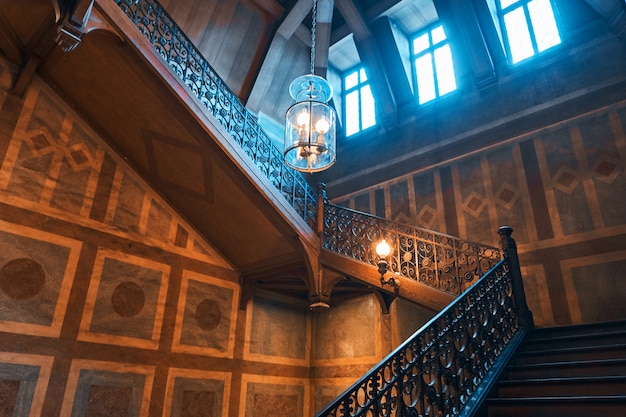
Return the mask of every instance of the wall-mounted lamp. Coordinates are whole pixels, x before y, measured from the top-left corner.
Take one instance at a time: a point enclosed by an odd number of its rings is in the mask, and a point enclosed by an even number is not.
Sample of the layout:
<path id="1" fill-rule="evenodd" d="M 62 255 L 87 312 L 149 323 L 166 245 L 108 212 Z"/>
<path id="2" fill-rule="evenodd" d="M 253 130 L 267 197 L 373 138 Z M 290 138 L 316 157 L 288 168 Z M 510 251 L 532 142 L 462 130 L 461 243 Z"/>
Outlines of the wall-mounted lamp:
<path id="1" fill-rule="evenodd" d="M 380 281 L 382 286 L 389 285 L 394 288 L 394 292 L 398 292 L 400 285 L 399 281 L 398 281 L 393 277 L 386 279 L 383 277 L 388 270 L 388 263 L 387 258 L 391 252 L 391 248 L 384 238 L 382 241 L 377 244 L 376 248 L 376 252 L 379 258 L 378 263 L 378 271 L 380 274 Z"/>

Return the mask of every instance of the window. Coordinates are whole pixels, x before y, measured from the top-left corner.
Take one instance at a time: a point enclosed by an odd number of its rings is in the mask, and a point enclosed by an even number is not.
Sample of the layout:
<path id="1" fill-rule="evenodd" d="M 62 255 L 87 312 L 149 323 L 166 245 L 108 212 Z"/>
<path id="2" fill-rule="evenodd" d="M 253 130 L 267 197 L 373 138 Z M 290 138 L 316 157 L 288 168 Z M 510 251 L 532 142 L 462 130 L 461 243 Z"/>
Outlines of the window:
<path id="1" fill-rule="evenodd" d="M 505 45 L 510 62 L 514 64 L 533 56 L 554 46 L 561 42 L 552 5 L 551 0 L 497 0 L 498 14 L 504 35 Z"/>
<path id="2" fill-rule="evenodd" d="M 369 128 L 376 124 L 375 102 L 369 82 L 364 68 L 357 68 L 357 69 L 347 72 L 343 79 L 345 111 L 345 126 L 346 136 L 350 136 Z"/>
<path id="3" fill-rule="evenodd" d="M 413 70 L 415 74 L 416 88 L 419 101 L 420 104 L 436 99 L 457 89 L 451 50 L 443 26 L 437 25 L 417 34 L 413 39 L 412 44 L 412 54 Z"/>

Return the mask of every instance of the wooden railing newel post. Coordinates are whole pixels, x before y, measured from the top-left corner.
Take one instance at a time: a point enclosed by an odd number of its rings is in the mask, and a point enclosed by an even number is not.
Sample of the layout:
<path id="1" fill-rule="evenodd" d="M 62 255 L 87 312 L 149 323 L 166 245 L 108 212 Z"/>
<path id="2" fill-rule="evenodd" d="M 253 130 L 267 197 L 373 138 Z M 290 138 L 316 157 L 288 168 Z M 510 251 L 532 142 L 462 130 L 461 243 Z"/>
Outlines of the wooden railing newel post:
<path id="1" fill-rule="evenodd" d="M 532 313 L 529 309 L 527 303 L 523 283 L 516 244 L 515 240 L 511 237 L 513 230 L 510 226 L 501 226 L 498 230 L 501 240 L 501 246 L 503 257 L 509 261 L 512 285 L 513 299 L 520 324 L 524 327 L 529 328 L 534 328 L 534 322 Z"/>
<path id="2" fill-rule="evenodd" d="M 318 236 L 322 236 L 324 229 L 324 207 L 327 202 L 326 189 L 326 183 L 318 183 L 318 196 L 316 218 L 316 222 L 317 232 Z"/>

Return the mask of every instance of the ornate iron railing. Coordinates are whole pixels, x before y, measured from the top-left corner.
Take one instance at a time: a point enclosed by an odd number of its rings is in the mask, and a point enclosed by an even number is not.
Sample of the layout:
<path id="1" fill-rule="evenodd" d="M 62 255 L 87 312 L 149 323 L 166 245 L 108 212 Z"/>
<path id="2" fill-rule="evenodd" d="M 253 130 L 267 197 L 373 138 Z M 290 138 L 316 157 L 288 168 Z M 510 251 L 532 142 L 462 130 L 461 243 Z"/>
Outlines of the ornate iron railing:
<path id="1" fill-rule="evenodd" d="M 324 207 L 324 218 L 323 247 L 327 249 L 357 260 L 374 265 L 379 261 L 375 251 L 375 246 L 383 237 L 389 243 L 393 250 L 388 261 L 390 270 L 405 277 L 454 295 L 459 295 L 498 262 L 501 258 L 500 249 L 423 229 L 400 224 L 353 210 L 326 203 Z"/>
<path id="2" fill-rule="evenodd" d="M 492 374 L 488 374 L 506 347 L 520 327 L 512 292 L 513 285 L 509 259 L 504 259 L 494 267 L 474 285 L 388 356 L 317 415 L 315 417 L 396 417 L 457 416 L 463 412 L 482 382 L 492 378 Z"/>
<path id="3" fill-rule="evenodd" d="M 255 116 L 251 114 L 222 80 L 198 50 L 158 2 L 151 0 L 114 0 L 118 5 L 150 42 L 167 63 L 229 133 L 235 141 L 306 222 L 311 228 L 315 227 L 317 204 L 317 194 L 300 173 L 286 166 L 283 161 L 282 154 L 259 125 Z"/>

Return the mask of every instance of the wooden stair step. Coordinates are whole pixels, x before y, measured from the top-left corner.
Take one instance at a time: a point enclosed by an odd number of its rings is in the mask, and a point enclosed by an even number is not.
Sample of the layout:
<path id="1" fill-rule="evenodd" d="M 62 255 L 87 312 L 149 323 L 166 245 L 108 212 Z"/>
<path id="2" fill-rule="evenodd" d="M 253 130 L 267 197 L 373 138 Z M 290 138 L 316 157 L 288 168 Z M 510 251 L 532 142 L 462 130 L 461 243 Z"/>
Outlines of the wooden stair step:
<path id="1" fill-rule="evenodd" d="M 497 386 L 497 392 L 500 398 L 511 397 L 555 397 L 598 396 L 626 395 L 626 376 L 608 376 L 606 377 L 562 378 L 543 378 L 520 380 L 509 380 L 499 382 Z"/>
<path id="2" fill-rule="evenodd" d="M 618 320 L 607 322 L 570 325 L 552 327 L 536 328 L 530 330 L 526 336 L 525 340 L 532 340 L 537 338 L 552 337 L 575 335 L 586 335 L 610 332 L 626 332 L 626 320 Z"/>
<path id="3" fill-rule="evenodd" d="M 510 363 L 519 365 L 524 364 L 537 363 L 553 361 L 573 361 L 590 360 L 613 359 L 619 359 L 626 358 L 626 344 L 607 344 L 609 345 L 590 346 L 552 349 L 538 350 L 530 350 L 517 352 Z"/>
<path id="4" fill-rule="evenodd" d="M 487 416 L 492 417 L 579 417 L 602 416 L 626 416 L 626 396 L 596 396 L 574 397 L 542 397 L 520 398 L 495 398 L 487 400 Z"/>
<path id="5" fill-rule="evenodd" d="M 573 361 L 540 363 L 517 365 L 511 365 L 506 368 L 504 372 L 504 379 L 509 380 L 535 378 L 579 377 L 596 376 L 619 376 L 626 375 L 626 359 L 609 359 L 607 360 Z"/>
<path id="6" fill-rule="evenodd" d="M 519 352 L 531 351 L 550 350 L 557 348 L 563 348 L 586 347 L 606 345 L 617 344 L 626 344 L 626 331 L 622 330 L 606 331 L 597 333 L 583 334 L 553 335 L 555 336 L 546 335 L 543 337 L 536 337 L 525 339 L 519 348 Z"/>

